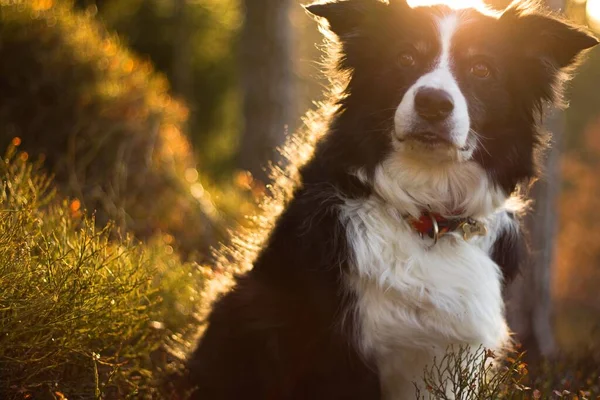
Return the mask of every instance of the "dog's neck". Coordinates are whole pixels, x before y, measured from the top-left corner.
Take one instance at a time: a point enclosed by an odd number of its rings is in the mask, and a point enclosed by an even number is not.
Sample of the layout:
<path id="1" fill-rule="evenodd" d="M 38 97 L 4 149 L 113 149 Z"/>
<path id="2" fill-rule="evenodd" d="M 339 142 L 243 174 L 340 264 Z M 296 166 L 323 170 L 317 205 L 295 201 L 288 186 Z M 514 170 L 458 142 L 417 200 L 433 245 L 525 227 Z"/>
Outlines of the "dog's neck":
<path id="1" fill-rule="evenodd" d="M 468 161 L 429 168 L 423 168 L 406 163 L 399 157 L 390 157 L 377 167 L 369 178 L 364 171 L 359 170 L 355 175 L 364 183 L 370 185 L 375 196 L 379 197 L 382 201 L 396 209 L 403 215 L 419 218 L 425 211 L 449 217 L 468 217 L 478 219 L 487 217 L 503 206 L 509 197 L 493 183 L 486 172 L 477 163 Z"/>

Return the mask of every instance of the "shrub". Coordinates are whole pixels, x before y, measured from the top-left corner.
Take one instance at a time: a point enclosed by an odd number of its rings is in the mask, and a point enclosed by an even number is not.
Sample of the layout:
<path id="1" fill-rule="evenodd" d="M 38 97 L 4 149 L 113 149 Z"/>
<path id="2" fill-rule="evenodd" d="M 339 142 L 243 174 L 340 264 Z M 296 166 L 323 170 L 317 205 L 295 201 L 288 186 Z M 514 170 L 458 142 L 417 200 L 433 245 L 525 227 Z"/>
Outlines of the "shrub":
<path id="1" fill-rule="evenodd" d="M 436 399 L 444 400 L 457 399 L 465 400 L 510 399 L 524 398 L 520 394 L 526 390 L 521 384 L 527 369 L 519 357 L 513 359 L 508 357 L 503 361 L 499 361 L 494 353 L 482 348 L 473 351 L 463 347 L 456 348 L 451 346 L 442 359 L 435 359 L 433 365 L 427 366 L 423 373 L 423 380 L 428 395 L 417 389 L 417 400 L 426 399 L 432 396 Z"/>
<path id="2" fill-rule="evenodd" d="M 1 188 L 0 195 L 0 328 L 0 399 L 49 398 L 87 399 L 94 398 L 157 398 L 158 384 L 171 361 L 165 349 L 169 339 L 185 333 L 198 300 L 203 274 L 195 264 L 183 264 L 173 254 L 173 249 L 161 242 L 142 245 L 130 239 L 110 241 L 109 226 L 98 230 L 91 219 L 82 214 L 77 200 L 63 201 L 56 197 L 50 179 L 39 172 L 39 167 L 26 162 L 26 153 L 16 153 L 13 148 L 0 163 Z"/>
<path id="3" fill-rule="evenodd" d="M 464 348 L 450 348 L 445 356 L 426 368 L 423 373 L 423 381 L 426 387 L 426 393 L 418 391 L 417 400 L 432 398 L 443 400 L 490 400 L 503 399 L 518 400 L 541 399 L 567 399 L 580 400 L 600 398 L 600 368 L 598 362 L 593 360 L 569 360 L 565 358 L 558 358 L 541 362 L 533 367 L 531 372 L 523 361 L 525 354 L 508 354 L 500 359 L 493 353 L 481 348 L 476 351 L 470 351 Z"/>
<path id="4" fill-rule="evenodd" d="M 166 1 L 162 0 L 75 0 L 83 8 L 91 6 L 98 9 L 97 15 L 109 29 L 114 30 L 127 45 L 138 53 L 150 56 L 157 69 L 166 74 L 176 94 L 183 97 L 190 106 L 190 137 L 204 173 L 210 174 L 211 181 L 228 182 L 235 166 L 238 137 L 242 120 L 239 110 L 240 95 L 237 81 L 239 64 L 238 60 L 237 39 L 243 16 L 241 2 L 237 0 Z"/>
<path id="5" fill-rule="evenodd" d="M 46 166 L 56 175 L 56 182 L 61 191 L 80 200 L 84 209 L 96 211 L 96 221 L 101 227 L 111 219 L 119 230 L 133 232 L 137 238 L 146 239 L 161 231 L 186 252 L 198 250 L 204 253 L 215 239 L 216 214 L 208 196 L 199 181 L 189 142 L 184 134 L 188 111 L 182 104 L 170 97 L 166 80 L 155 73 L 149 62 L 139 59 L 121 46 L 117 37 L 109 34 L 88 14 L 73 11 L 70 1 L 44 0 L 0 0 L 0 146 L 4 149 L 14 136 L 22 139 L 22 149 L 32 155 L 44 155 Z"/>

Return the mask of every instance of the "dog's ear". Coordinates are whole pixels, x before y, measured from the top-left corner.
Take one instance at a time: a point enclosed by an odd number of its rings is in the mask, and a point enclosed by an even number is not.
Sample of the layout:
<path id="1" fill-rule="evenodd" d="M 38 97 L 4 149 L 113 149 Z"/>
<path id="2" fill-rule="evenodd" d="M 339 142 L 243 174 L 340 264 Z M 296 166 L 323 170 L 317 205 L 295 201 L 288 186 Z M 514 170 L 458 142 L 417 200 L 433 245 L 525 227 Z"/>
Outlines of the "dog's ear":
<path id="1" fill-rule="evenodd" d="M 378 0 L 341 0 L 339 1 L 322 2 L 312 4 L 304 7 L 307 11 L 316 16 L 326 19 L 329 25 L 329 29 L 339 37 L 343 37 L 353 33 L 362 26 L 370 15 L 375 15 L 374 12 L 388 6 L 388 5 Z M 405 2 L 405 0 L 391 0 L 390 3 L 396 3 Z"/>
<path id="2" fill-rule="evenodd" d="M 531 6 L 515 5 L 510 7 L 500 16 L 500 21 L 505 23 L 508 29 L 513 35 L 513 43 L 525 51 L 527 56 L 536 57 L 553 67 L 559 69 L 571 66 L 577 59 L 577 57 L 581 52 L 598 44 L 598 40 L 589 33 L 557 17 L 542 13 L 531 9 Z"/>

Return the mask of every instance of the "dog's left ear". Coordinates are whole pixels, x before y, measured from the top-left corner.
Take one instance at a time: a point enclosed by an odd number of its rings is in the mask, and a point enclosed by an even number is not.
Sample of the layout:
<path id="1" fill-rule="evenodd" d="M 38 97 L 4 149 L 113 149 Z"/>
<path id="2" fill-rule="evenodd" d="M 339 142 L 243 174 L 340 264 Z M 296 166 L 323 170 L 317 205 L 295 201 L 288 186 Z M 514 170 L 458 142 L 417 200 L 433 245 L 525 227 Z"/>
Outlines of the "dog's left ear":
<path id="1" fill-rule="evenodd" d="M 316 16 L 326 19 L 329 24 L 329 29 L 339 37 L 341 38 L 354 32 L 362 26 L 370 15 L 375 15 L 374 11 L 382 9 L 389 6 L 379 0 L 343 0 L 337 1 L 332 1 L 315 3 L 304 7 L 307 11 Z M 392 3 L 403 2 L 405 0 L 392 0 Z"/>
<path id="2" fill-rule="evenodd" d="M 513 39 L 514 45 L 522 48 L 528 56 L 538 57 L 558 69 L 568 67 L 576 61 L 579 53 L 598 44 L 598 39 L 581 29 L 556 17 L 536 12 L 532 12 L 515 7 L 510 7 L 500 16 L 500 21 L 506 23 L 508 30 L 514 34 Z"/>

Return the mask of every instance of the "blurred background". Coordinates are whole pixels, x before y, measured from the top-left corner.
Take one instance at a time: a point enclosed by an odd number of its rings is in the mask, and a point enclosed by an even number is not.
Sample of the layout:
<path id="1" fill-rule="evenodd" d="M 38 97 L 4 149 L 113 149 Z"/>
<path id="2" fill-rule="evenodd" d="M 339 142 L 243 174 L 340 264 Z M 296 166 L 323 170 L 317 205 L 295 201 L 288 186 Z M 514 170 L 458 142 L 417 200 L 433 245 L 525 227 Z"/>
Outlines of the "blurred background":
<path id="1" fill-rule="evenodd" d="M 327 82 L 320 72 L 322 37 L 298 0 L 0 0 L 0 146 L 19 148 L 19 161 L 39 163 L 41 169 L 52 174 L 58 195 L 65 199 L 70 217 L 79 217 L 86 209 L 98 227 L 113 221 L 112 239 L 129 234 L 144 243 L 159 243 L 162 253 L 187 262 L 211 265 L 210 248 L 227 239 L 229 230 L 247 223 L 246 217 L 256 212 L 256 201 L 270 184 L 264 168 L 270 160 L 279 161 L 274 149 L 283 144 L 287 136 L 301 127 L 303 114 L 317 106 Z M 509 318 L 529 351 L 544 356 L 561 353 L 587 356 L 600 353 L 600 47 L 591 52 L 568 87 L 569 109 L 549 116 L 545 122 L 557 135 L 546 173 L 535 193 L 537 209 L 528 223 L 533 234 L 536 263 L 510 291 Z M 183 291 L 181 275 L 168 275 L 176 268 L 169 264 L 156 284 L 169 307 L 152 316 L 173 333 L 192 318 L 206 272 Z M 572 20 L 600 33 L 600 0 L 548 0 L 548 5 Z M 175 309 L 181 318 L 169 324 L 170 316 L 160 317 Z M 499 0 L 492 5 L 501 8 L 507 3 Z M 3 371 L 0 339 L 0 379 Z"/>

